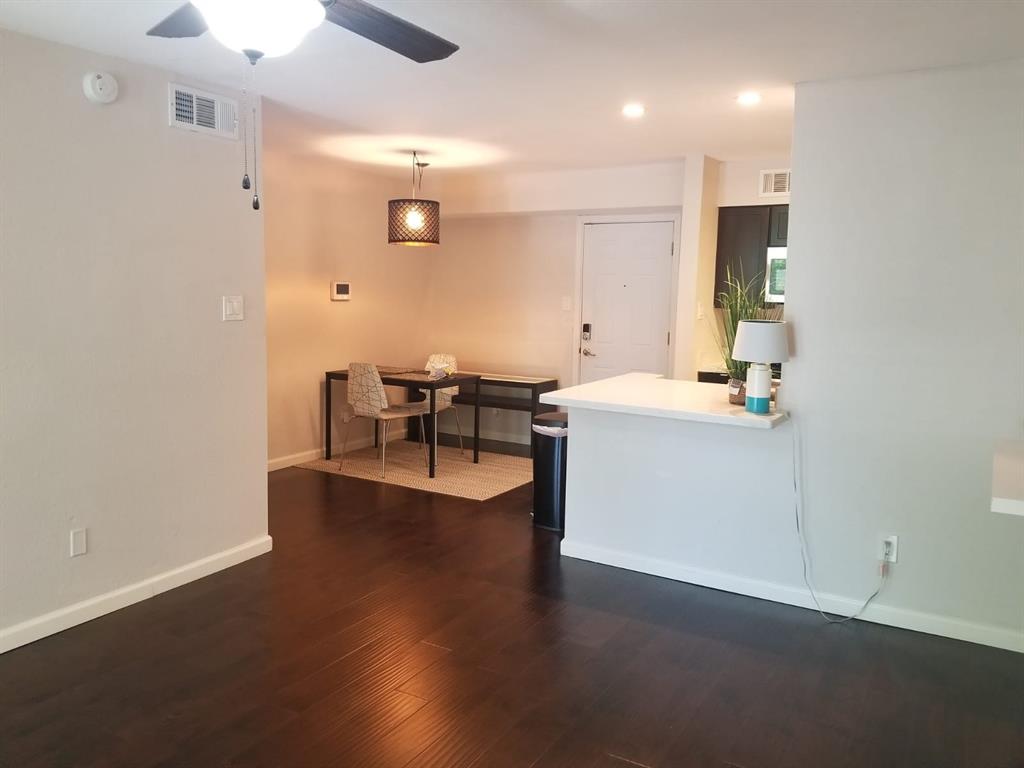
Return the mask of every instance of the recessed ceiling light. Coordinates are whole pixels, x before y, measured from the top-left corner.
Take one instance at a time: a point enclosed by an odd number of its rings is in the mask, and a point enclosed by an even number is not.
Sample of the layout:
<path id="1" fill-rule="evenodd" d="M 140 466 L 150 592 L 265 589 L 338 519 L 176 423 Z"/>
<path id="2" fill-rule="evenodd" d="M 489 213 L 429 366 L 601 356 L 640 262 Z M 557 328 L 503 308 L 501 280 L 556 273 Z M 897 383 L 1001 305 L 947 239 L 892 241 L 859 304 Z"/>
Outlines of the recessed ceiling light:
<path id="1" fill-rule="evenodd" d="M 760 103 L 762 99 L 761 95 L 755 91 L 744 91 L 739 94 L 736 99 L 737 103 L 747 107 L 754 106 Z"/>
<path id="2" fill-rule="evenodd" d="M 623 116 L 630 119 L 637 119 L 643 117 L 645 113 L 645 108 L 643 104 L 636 102 L 632 102 L 624 105 L 622 111 Z"/>

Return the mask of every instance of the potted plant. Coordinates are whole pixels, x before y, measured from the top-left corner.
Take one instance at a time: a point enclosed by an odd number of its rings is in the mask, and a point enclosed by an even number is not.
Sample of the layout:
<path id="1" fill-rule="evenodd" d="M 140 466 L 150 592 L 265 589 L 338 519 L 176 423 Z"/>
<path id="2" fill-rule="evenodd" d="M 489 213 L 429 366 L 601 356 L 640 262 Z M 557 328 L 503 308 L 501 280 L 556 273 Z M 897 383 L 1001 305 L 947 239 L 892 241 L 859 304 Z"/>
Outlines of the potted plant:
<path id="1" fill-rule="evenodd" d="M 727 270 L 726 281 L 726 290 L 718 293 L 718 299 L 721 306 L 721 325 L 716 330 L 716 337 L 721 353 L 724 366 L 729 376 L 728 389 L 730 403 L 740 405 L 745 403 L 745 387 L 747 371 L 750 363 L 732 359 L 731 355 L 739 322 L 743 320 L 761 319 L 766 320 L 782 320 L 782 305 L 766 306 L 764 283 L 759 275 L 748 281 Z"/>

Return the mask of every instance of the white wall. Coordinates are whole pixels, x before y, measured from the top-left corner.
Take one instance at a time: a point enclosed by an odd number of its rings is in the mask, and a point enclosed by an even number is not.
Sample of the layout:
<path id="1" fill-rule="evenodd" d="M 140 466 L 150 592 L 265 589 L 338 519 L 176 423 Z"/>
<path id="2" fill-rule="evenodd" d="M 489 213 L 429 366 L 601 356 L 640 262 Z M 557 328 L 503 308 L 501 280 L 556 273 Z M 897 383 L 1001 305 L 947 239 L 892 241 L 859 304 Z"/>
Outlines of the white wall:
<path id="1" fill-rule="evenodd" d="M 0 31 L 0 468 L 0 651 L 29 641 L 268 549 L 267 524 L 262 219 L 239 188 L 241 145 L 167 126 L 166 85 L 173 76 L 158 70 Z M 108 69 L 120 80 L 121 98 L 109 106 L 90 105 L 82 95 L 81 77 L 92 68 Z M 245 321 L 221 323 L 221 295 L 245 295 Z M 89 554 L 69 559 L 69 530 L 89 528 Z"/>
<path id="2" fill-rule="evenodd" d="M 424 317 L 430 319 L 417 325 L 426 350 L 455 353 L 463 369 L 513 374 L 557 377 L 563 386 L 569 386 L 577 356 L 574 351 L 575 325 L 571 310 L 577 241 L 577 216 L 555 214 L 444 219 L 442 242 L 435 258 L 427 287 L 428 300 Z M 482 413 L 481 434 L 485 438 L 524 442 L 529 440 L 530 414 L 508 411 Z M 442 416 L 441 431 L 455 432 L 454 421 Z M 472 424 L 472 409 L 467 409 L 468 419 L 463 419 L 463 428 Z"/>
<path id="3" fill-rule="evenodd" d="M 681 227 L 681 247 L 677 288 L 674 378 L 696 380 L 697 370 L 706 370 L 706 358 L 715 356 L 715 341 L 709 319 L 714 317 L 712 310 L 717 250 L 718 210 L 717 192 L 722 163 L 708 156 L 691 156 L 686 166 L 686 186 Z"/>
<path id="4" fill-rule="evenodd" d="M 571 212 L 600 213 L 606 211 L 617 211 L 678 208 L 684 196 L 684 161 L 679 161 L 642 165 L 548 171 L 519 171 L 503 172 L 487 169 L 470 173 L 439 174 L 433 182 L 442 202 L 443 215 L 462 215 L 552 212 Z"/>
<path id="5" fill-rule="evenodd" d="M 795 357 L 787 367 L 783 395 L 803 436 L 808 534 L 817 585 L 828 592 L 865 596 L 871 592 L 879 538 L 886 533 L 900 535 L 899 561 L 880 604 L 1024 633 L 1024 520 L 988 512 L 993 439 L 1022 436 L 1024 425 L 1024 62 L 983 67 L 920 72 L 840 82 L 800 85 L 797 90 L 786 315 L 795 332 Z"/>
<path id="6" fill-rule="evenodd" d="M 721 162 L 717 191 L 718 205 L 722 207 L 776 204 L 789 204 L 790 195 L 770 198 L 759 197 L 760 171 L 765 170 L 791 168 L 791 157 L 779 156 L 750 160 Z"/>
<path id="7" fill-rule="evenodd" d="M 408 194 L 404 181 L 336 160 L 326 160 L 286 151 L 289 147 L 302 145 L 302 137 L 316 120 L 268 102 L 265 106 L 265 184 L 268 393 L 270 469 L 275 469 L 315 458 L 323 449 L 323 392 L 325 371 L 346 368 L 353 360 L 398 365 L 423 365 L 427 355 L 422 336 L 427 317 L 423 312 L 429 293 L 432 273 L 443 257 L 437 248 L 415 248 L 386 244 L 387 199 Z M 353 298 L 347 302 L 330 301 L 330 282 L 350 281 Z M 351 446 L 370 438 L 373 423 L 360 419 L 352 425 Z M 334 408 L 335 450 L 341 450 L 341 408 Z M 333 384 L 334 403 L 344 403 L 345 386 Z M 402 390 L 389 389 L 389 397 L 405 399 Z"/>

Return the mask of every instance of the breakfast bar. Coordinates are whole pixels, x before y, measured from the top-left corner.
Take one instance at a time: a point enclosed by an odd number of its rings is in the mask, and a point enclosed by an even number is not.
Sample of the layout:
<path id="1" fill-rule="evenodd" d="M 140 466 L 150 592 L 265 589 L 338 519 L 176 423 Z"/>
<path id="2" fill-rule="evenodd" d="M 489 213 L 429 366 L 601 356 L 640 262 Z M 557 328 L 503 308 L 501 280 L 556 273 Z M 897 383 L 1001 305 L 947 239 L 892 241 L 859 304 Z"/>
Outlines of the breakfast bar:
<path id="1" fill-rule="evenodd" d="M 540 401 L 569 411 L 569 419 L 565 536 L 561 546 L 562 555 L 755 596 L 804 605 L 799 567 L 800 559 L 793 523 L 792 435 L 787 414 L 778 410 L 759 416 L 729 403 L 725 385 L 667 379 L 653 374 L 632 373 L 543 394 Z"/>

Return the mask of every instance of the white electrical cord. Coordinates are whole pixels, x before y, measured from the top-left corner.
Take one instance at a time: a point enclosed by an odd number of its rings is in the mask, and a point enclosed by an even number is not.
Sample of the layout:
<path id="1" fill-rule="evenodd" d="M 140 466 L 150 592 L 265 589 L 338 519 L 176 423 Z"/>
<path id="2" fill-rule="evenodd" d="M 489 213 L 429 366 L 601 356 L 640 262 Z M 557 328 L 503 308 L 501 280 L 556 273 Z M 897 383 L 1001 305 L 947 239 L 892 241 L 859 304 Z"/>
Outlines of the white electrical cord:
<path id="1" fill-rule="evenodd" d="M 879 571 L 880 575 L 878 586 L 856 613 L 838 618 L 827 614 L 822 608 L 811 582 L 809 559 L 802 521 L 803 514 L 802 495 L 802 475 L 799 471 L 801 452 L 799 442 L 797 424 L 790 414 L 792 432 L 794 509 L 796 532 L 799 539 L 803 579 L 818 612 L 828 623 L 842 624 L 859 617 L 884 588 L 888 574 L 888 561 L 882 560 Z"/>

